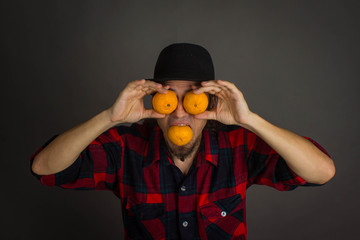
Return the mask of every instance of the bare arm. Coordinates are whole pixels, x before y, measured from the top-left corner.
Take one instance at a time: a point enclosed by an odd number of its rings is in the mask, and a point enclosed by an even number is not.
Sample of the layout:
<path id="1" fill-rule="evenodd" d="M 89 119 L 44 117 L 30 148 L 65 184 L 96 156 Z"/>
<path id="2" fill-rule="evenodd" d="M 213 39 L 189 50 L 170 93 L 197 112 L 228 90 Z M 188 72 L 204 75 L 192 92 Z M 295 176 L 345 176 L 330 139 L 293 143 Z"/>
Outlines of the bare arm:
<path id="1" fill-rule="evenodd" d="M 323 184 L 330 180 L 335 174 L 335 167 L 333 161 L 324 153 L 311 142 L 303 137 L 285 129 L 276 126 L 266 121 L 256 114 L 252 114 L 252 122 L 248 125 L 248 129 L 255 133 L 273 148 L 286 162 L 289 167 L 299 176 L 308 182 L 311 183 Z"/>
<path id="2" fill-rule="evenodd" d="M 308 140 L 294 133 L 276 126 L 268 122 L 256 114 L 250 111 L 241 91 L 232 83 L 220 80 L 214 81 L 203 82 L 202 87 L 194 91 L 196 93 L 206 92 L 217 95 L 219 98 L 217 109 L 211 111 L 207 111 L 194 117 L 203 119 L 214 119 L 226 124 L 232 124 L 241 126 L 253 132 L 261 138 L 279 154 L 286 162 L 289 167 L 299 176 L 308 182 L 322 184 L 330 180 L 335 175 L 335 167 L 333 161 L 312 143 Z"/>
<path id="3" fill-rule="evenodd" d="M 83 150 L 94 140 L 101 134 L 112 127 L 118 124 L 127 122 L 129 123 L 136 122 L 144 118 L 159 118 L 164 117 L 164 115 L 157 113 L 153 110 L 144 108 L 143 97 L 156 91 L 166 93 L 167 90 L 160 84 L 142 79 L 140 80 L 129 83 L 121 93 L 111 108 L 105 110 L 89 120 L 65 132 L 52 141 L 48 146 L 35 156 L 32 167 L 33 172 L 39 175 L 47 175 L 56 173 L 61 171 L 73 164 Z"/>
<path id="4" fill-rule="evenodd" d="M 83 149 L 93 141 L 100 134 L 113 126 L 113 124 L 110 119 L 110 115 L 108 110 L 105 110 L 91 119 L 65 132 L 52 141 L 47 147 L 37 154 L 33 162 L 32 169 L 34 173 L 41 175 L 46 175 L 56 173 L 63 170 L 71 165 L 77 158 Z"/>

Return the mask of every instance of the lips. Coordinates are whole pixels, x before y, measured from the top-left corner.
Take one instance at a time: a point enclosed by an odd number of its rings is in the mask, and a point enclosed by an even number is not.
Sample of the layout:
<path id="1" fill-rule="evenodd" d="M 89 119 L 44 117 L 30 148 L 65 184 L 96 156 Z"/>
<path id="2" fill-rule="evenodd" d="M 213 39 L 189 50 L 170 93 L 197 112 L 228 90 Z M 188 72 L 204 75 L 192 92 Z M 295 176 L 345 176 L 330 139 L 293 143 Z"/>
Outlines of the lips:
<path id="1" fill-rule="evenodd" d="M 189 126 L 191 128 L 190 124 L 186 122 L 174 122 L 169 125 L 171 126 Z"/>

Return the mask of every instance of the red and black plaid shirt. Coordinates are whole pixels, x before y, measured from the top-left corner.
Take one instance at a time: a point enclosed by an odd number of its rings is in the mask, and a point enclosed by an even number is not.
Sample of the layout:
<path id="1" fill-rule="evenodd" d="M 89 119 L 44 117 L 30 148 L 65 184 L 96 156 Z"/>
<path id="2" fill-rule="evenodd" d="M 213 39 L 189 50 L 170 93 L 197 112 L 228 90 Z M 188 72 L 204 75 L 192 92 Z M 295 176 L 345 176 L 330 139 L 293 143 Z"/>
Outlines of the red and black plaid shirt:
<path id="1" fill-rule="evenodd" d="M 217 132 L 211 132 L 204 129 L 199 151 L 195 158 L 190 170 L 186 176 L 176 167 L 167 149 L 161 129 L 157 126 L 152 129 L 147 129 L 144 125 L 134 124 L 130 127 L 122 126 L 115 127 L 102 134 L 87 147 L 70 167 L 54 175 L 38 176 L 42 184 L 50 186 L 58 186 L 63 188 L 78 189 L 110 190 L 121 199 L 124 226 L 126 239 L 246 239 L 246 220 L 245 207 L 246 189 L 253 184 L 259 184 L 271 186 L 281 191 L 291 190 L 300 185 L 315 185 L 307 183 L 288 168 L 284 160 L 262 140 L 254 134 L 242 128 L 234 126 L 225 126 Z M 323 151 L 327 154 L 325 150 L 311 139 L 307 138 Z"/>

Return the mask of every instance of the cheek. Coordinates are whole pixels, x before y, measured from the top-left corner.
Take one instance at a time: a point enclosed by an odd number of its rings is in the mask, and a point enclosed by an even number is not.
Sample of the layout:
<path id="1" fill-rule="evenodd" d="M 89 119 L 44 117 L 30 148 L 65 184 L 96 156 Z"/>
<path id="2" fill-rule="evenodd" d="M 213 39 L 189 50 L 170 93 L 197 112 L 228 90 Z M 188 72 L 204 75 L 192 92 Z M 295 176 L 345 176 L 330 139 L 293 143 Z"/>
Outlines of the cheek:
<path id="1" fill-rule="evenodd" d="M 203 120 L 197 119 L 195 121 L 196 131 L 197 135 L 200 135 L 202 132 L 206 124 L 207 120 Z"/>
<path id="2" fill-rule="evenodd" d="M 157 119 L 157 122 L 160 128 L 164 131 L 166 131 L 167 125 L 167 117 L 159 119 Z"/>

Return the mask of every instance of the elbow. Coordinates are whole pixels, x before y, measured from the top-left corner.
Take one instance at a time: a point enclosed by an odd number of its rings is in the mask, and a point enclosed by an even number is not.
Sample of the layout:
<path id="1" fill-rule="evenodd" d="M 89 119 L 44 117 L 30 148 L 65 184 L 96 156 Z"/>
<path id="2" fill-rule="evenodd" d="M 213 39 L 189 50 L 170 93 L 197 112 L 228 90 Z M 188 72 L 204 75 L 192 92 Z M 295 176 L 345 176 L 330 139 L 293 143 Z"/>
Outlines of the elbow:
<path id="1" fill-rule="evenodd" d="M 336 170 L 334 162 L 331 160 L 331 162 L 328 173 L 329 173 L 329 177 L 328 181 L 330 180 L 335 176 Z"/>
<path id="2" fill-rule="evenodd" d="M 326 166 L 322 167 L 322 179 L 317 183 L 321 184 L 324 184 L 328 182 L 335 176 L 336 170 L 335 166 L 333 161 L 329 158 L 328 163 L 327 162 Z"/>
<path id="3" fill-rule="evenodd" d="M 36 155 L 33 161 L 31 168 L 32 172 L 38 175 L 45 175 L 44 172 L 44 168 L 42 166 L 42 162 L 43 162 L 41 158 L 38 153 L 38 155 Z"/>

